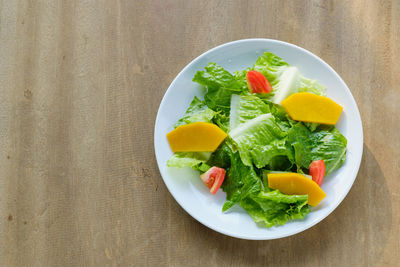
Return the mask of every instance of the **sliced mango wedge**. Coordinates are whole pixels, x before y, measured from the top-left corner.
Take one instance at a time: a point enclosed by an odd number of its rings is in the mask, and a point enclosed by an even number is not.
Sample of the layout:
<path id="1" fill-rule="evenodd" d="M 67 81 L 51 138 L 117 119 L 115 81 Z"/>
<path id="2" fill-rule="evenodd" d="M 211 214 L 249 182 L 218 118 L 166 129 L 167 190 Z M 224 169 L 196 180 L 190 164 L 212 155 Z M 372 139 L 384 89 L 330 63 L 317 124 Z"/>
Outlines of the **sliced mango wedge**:
<path id="1" fill-rule="evenodd" d="M 308 122 L 312 122 L 331 125 L 335 125 L 339 119 L 340 116 L 343 109 L 344 108 L 332 100 L 328 98 L 323 96 L 319 96 L 311 93 L 295 93 L 283 100 L 281 104 L 285 109 L 289 115 L 293 120 Z"/>
<path id="2" fill-rule="evenodd" d="M 177 128 L 167 134 L 167 138 L 169 142 L 171 148 L 173 152 L 211 152 L 215 151 L 222 142 L 227 136 L 227 134 L 214 124 L 210 123 L 200 122 L 196 122 L 177 127 Z"/>
<path id="3" fill-rule="evenodd" d="M 295 173 L 269 173 L 268 176 L 268 186 L 273 189 L 277 189 L 281 192 L 285 194 L 292 195 L 308 195 L 308 204 L 312 206 L 317 206 L 326 196 L 325 192 L 313 181 L 305 176 L 301 174 Z"/>

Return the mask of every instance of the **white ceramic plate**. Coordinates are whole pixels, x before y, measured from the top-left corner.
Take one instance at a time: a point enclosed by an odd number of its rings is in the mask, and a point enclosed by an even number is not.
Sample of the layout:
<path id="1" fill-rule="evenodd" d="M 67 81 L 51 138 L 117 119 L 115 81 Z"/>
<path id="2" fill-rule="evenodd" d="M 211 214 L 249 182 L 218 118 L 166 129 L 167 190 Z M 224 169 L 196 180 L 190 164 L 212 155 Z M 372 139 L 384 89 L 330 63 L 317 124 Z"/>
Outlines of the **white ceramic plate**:
<path id="1" fill-rule="evenodd" d="M 206 52 L 187 65 L 178 75 L 171 84 L 161 102 L 156 119 L 154 137 L 155 151 L 159 169 L 165 183 L 170 192 L 183 209 L 201 223 L 214 230 L 230 236 L 244 239 L 263 240 L 280 238 L 296 234 L 313 226 L 330 214 L 342 201 L 350 189 L 356 177 L 362 156 L 363 144 L 363 136 L 361 118 L 355 101 L 349 89 L 337 73 L 324 61 L 310 52 L 295 45 L 280 41 L 267 39 L 245 39 L 223 44 Z M 345 108 L 337 125 L 340 131 L 348 140 L 346 161 L 342 167 L 325 178 L 322 188 L 328 196 L 307 215 L 304 220 L 290 222 L 282 226 L 267 228 L 257 226 L 246 212 L 238 206 L 225 214 L 221 211 L 225 198 L 225 194 L 221 189 L 213 197 L 199 178 L 199 173 L 190 169 L 175 169 L 166 167 L 166 163 L 172 153 L 165 135 L 172 130 L 175 122 L 182 117 L 194 96 L 203 99 L 204 94 L 201 86 L 191 81 L 196 71 L 201 70 L 210 62 L 215 62 L 231 72 L 253 66 L 257 58 L 266 51 L 274 53 L 292 65 L 297 66 L 304 76 L 318 80 L 327 87 L 326 95 Z"/>

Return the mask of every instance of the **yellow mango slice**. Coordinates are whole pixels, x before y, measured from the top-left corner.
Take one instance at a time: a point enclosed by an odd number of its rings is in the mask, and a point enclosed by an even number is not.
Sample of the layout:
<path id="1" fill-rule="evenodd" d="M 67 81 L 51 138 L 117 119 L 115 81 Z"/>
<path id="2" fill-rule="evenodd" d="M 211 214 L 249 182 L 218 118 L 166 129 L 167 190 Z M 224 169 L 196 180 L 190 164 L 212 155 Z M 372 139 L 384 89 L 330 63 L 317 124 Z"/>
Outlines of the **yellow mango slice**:
<path id="1" fill-rule="evenodd" d="M 308 204 L 312 206 L 318 205 L 326 196 L 325 192 L 315 182 L 303 175 L 296 173 L 269 173 L 268 176 L 268 186 L 273 189 L 277 189 L 281 192 L 285 194 L 292 195 L 308 195 Z"/>
<path id="2" fill-rule="evenodd" d="M 222 142 L 227 136 L 227 134 L 214 124 L 211 123 L 199 122 L 178 126 L 177 128 L 167 134 L 167 138 L 169 142 L 171 148 L 173 152 L 211 152 L 215 151 Z"/>
<path id="3" fill-rule="evenodd" d="M 308 122 L 312 122 L 331 125 L 335 125 L 339 119 L 340 116 L 343 109 L 342 107 L 332 100 L 328 98 L 323 96 L 319 96 L 311 93 L 295 93 L 283 100 L 281 104 L 285 109 L 289 115 L 293 120 Z"/>

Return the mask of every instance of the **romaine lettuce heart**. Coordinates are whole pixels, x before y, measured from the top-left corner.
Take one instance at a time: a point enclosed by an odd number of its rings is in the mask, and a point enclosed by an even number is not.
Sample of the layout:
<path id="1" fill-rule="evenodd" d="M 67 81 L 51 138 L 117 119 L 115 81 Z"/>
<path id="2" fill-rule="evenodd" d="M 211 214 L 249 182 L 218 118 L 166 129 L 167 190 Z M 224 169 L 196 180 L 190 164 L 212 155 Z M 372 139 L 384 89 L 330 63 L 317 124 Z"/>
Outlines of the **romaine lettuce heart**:
<path id="1" fill-rule="evenodd" d="M 276 122 L 272 114 L 268 113 L 259 116 L 253 119 L 241 124 L 229 132 L 230 137 L 233 139 L 242 160 L 245 165 L 250 166 L 254 164 L 257 168 L 261 168 L 271 163 L 273 158 L 279 156 L 285 156 L 291 159 L 293 158 L 292 151 L 286 145 L 286 132 L 282 130 Z"/>

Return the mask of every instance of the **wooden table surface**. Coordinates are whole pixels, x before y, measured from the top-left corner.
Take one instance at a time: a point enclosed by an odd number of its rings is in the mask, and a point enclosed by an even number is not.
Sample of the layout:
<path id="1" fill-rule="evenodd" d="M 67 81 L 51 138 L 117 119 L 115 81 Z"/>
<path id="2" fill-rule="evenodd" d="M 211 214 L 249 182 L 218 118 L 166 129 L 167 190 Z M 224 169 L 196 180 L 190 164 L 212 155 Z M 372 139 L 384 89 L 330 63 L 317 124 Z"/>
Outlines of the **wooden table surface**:
<path id="1" fill-rule="evenodd" d="M 400 1 L 310 1 L 105 1 L 18 1 L 0 0 L 0 266 L 296 266 L 398 266 L 400 259 L 400 121 L 399 116 L 400 88 Z M 210 230 L 193 219 L 180 207 L 167 190 L 156 165 L 153 145 L 154 123 L 159 104 L 171 81 L 186 64 L 206 50 L 229 41 L 254 37 L 278 39 L 304 47 L 322 58 L 340 74 L 351 90 L 359 106 L 364 128 L 364 152 L 359 174 L 349 194 L 339 207 L 321 223 L 295 236 L 271 241 L 250 241 L 231 238 Z"/>

